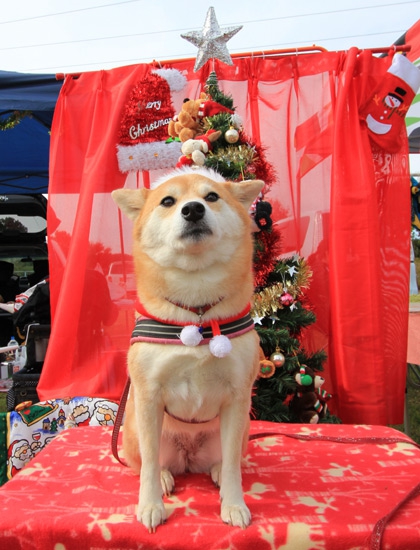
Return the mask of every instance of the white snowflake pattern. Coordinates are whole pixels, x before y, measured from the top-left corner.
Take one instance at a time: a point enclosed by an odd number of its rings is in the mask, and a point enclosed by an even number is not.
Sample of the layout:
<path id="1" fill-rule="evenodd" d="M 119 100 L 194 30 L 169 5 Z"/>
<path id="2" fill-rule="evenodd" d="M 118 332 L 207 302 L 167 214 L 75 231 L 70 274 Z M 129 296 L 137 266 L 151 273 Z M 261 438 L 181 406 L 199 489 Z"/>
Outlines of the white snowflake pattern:
<path id="1" fill-rule="evenodd" d="M 327 475 L 333 477 L 343 477 L 346 472 L 350 473 L 355 476 L 362 475 L 364 475 L 362 473 L 355 470 L 354 471 L 352 465 L 342 466 L 336 463 L 329 463 L 332 468 L 325 470 L 321 470 L 321 472 L 323 472 Z"/>
<path id="2" fill-rule="evenodd" d="M 339 509 L 330 504 L 336 500 L 334 497 L 327 498 L 324 502 L 317 500 L 313 497 L 307 496 L 298 496 L 297 502 L 306 506 L 315 508 L 315 513 L 323 515 L 328 508 L 334 511 L 339 511 Z"/>
<path id="3" fill-rule="evenodd" d="M 287 536 L 286 543 L 276 546 L 275 539 L 275 531 L 273 526 L 264 527 L 259 525 L 260 537 L 270 545 L 270 550 L 295 550 L 299 547 L 299 550 L 325 550 L 325 544 L 323 540 L 314 541 L 312 537 L 314 535 L 321 537 L 323 533 L 321 526 L 308 525 L 304 523 L 289 523 L 287 527 Z"/>
<path id="4" fill-rule="evenodd" d="M 194 515 L 198 515 L 198 511 L 190 506 L 193 501 L 194 503 L 194 499 L 195 498 L 191 497 L 184 501 L 182 501 L 179 497 L 175 496 L 171 496 L 165 500 L 165 508 L 168 513 L 168 517 L 177 509 L 184 509 L 184 515 L 187 516 Z"/>
<path id="5" fill-rule="evenodd" d="M 250 490 L 245 492 L 245 495 L 247 495 L 251 497 L 256 500 L 260 500 L 264 497 L 260 496 L 267 492 L 271 492 L 276 490 L 274 486 L 272 485 L 267 485 L 257 482 L 253 483 Z"/>
<path id="6" fill-rule="evenodd" d="M 133 523 L 133 517 L 125 514 L 112 514 L 105 518 L 100 519 L 100 514 L 89 514 L 93 521 L 87 525 L 87 529 L 90 534 L 96 526 L 100 529 L 102 536 L 106 541 L 110 541 L 112 537 L 111 531 L 108 525 L 113 525 L 121 523 Z"/>

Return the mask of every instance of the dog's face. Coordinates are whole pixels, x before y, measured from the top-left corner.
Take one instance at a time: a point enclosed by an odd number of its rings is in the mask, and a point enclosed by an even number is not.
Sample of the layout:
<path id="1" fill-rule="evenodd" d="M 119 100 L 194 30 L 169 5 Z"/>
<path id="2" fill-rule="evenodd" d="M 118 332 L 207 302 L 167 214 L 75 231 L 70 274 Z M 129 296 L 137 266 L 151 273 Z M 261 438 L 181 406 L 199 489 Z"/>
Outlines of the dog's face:
<path id="1" fill-rule="evenodd" d="M 181 172 L 168 179 L 152 190 L 117 190 L 112 193 L 113 198 L 118 205 L 134 222 L 134 249 L 140 250 L 161 267 L 177 267 L 188 270 L 202 269 L 217 261 L 228 262 L 242 241 L 251 241 L 248 209 L 263 187 L 263 182 L 258 180 L 236 183 L 215 181 L 201 173 Z"/>

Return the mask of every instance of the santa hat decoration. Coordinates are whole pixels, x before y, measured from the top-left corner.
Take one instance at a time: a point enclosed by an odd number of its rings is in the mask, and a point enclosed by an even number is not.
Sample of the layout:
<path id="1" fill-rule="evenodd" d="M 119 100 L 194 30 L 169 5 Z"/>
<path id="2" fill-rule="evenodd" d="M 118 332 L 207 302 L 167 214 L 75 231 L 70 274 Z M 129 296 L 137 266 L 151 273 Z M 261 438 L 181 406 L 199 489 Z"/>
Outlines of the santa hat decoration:
<path id="1" fill-rule="evenodd" d="M 168 125 L 174 116 L 175 112 L 172 104 L 171 91 L 180 91 L 186 85 L 186 79 L 180 72 L 174 69 L 158 69 L 152 71 L 143 79 L 136 83 L 130 93 L 123 111 L 117 148 L 117 156 L 119 168 L 123 173 L 136 171 L 157 169 L 174 167 L 179 158 L 181 145 L 177 140 L 168 142 Z"/>
<path id="2" fill-rule="evenodd" d="M 391 66 L 385 74 L 384 78 L 359 114 L 366 122 L 370 139 L 385 150 L 389 152 L 397 152 L 401 146 L 400 134 L 408 109 L 414 98 L 420 86 L 420 70 L 405 57 L 401 54 L 397 54 L 393 57 Z"/>
<path id="3" fill-rule="evenodd" d="M 204 100 L 200 105 L 199 112 L 198 110 L 198 115 L 200 118 L 211 117 L 223 112 L 234 114 L 234 111 L 212 100 Z"/>

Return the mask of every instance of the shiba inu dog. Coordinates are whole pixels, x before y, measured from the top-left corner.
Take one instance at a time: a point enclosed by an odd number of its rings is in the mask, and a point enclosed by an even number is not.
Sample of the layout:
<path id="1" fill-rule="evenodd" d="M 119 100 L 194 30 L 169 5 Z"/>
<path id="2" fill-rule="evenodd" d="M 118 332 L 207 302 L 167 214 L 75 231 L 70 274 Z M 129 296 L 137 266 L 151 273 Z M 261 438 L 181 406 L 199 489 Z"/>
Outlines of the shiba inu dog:
<path id="1" fill-rule="evenodd" d="M 133 253 L 138 293 L 137 311 L 141 313 L 134 330 L 128 355 L 128 368 L 131 384 L 123 432 L 123 452 L 128 465 L 140 475 L 138 519 L 152 533 L 166 518 L 162 495 L 173 491 L 175 475 L 185 472 L 208 472 L 220 488 L 222 521 L 243 528 L 250 524 L 250 513 L 243 499 L 241 472 L 241 458 L 247 446 L 251 389 L 259 368 L 259 340 L 249 313 L 249 304 L 253 292 L 251 219 L 247 211 L 265 184 L 258 180 L 234 183 L 225 180 L 216 172 L 205 169 L 180 168 L 161 179 L 152 190 L 113 190 L 112 197 L 122 211 L 133 220 Z"/>

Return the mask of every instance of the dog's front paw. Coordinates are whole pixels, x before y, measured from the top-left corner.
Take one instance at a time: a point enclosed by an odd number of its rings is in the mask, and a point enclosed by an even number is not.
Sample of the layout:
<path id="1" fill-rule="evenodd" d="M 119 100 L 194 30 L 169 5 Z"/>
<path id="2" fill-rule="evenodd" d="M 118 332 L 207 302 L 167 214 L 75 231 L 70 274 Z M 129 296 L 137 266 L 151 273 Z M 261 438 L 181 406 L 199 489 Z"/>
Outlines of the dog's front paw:
<path id="1" fill-rule="evenodd" d="M 230 525 L 240 527 L 244 529 L 251 524 L 251 516 L 250 512 L 245 503 L 228 505 L 222 503 L 221 512 L 221 517 L 224 522 Z"/>
<path id="2" fill-rule="evenodd" d="M 214 483 L 217 487 L 220 487 L 221 483 L 221 469 L 222 463 L 220 462 L 215 464 L 211 467 L 210 473 L 211 477 L 211 478 Z"/>
<path id="3" fill-rule="evenodd" d="M 159 502 L 157 503 L 149 504 L 141 507 L 139 506 L 137 517 L 138 521 L 144 525 L 148 529 L 149 533 L 155 533 L 157 527 L 165 522 L 166 518 L 166 514 L 163 502 Z"/>
<path id="4" fill-rule="evenodd" d="M 174 479 L 170 471 L 166 469 L 162 469 L 161 472 L 161 477 L 160 475 L 162 489 L 165 496 L 170 496 L 173 491 L 175 484 Z"/>

